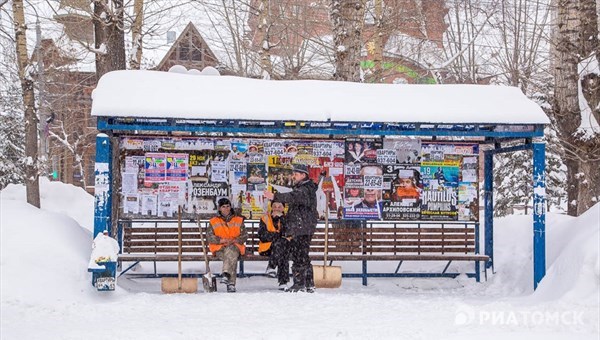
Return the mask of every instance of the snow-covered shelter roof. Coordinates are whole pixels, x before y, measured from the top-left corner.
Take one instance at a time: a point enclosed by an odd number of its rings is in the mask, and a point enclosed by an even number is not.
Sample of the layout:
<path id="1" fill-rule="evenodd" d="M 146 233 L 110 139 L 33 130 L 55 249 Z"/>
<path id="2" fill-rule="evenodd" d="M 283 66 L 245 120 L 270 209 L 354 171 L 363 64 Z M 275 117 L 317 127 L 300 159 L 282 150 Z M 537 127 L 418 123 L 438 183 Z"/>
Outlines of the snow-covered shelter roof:
<path id="1" fill-rule="evenodd" d="M 280 121 L 285 120 L 318 121 L 407 123 L 476 124 L 549 124 L 549 119 L 538 105 L 526 97 L 517 87 L 482 85 L 419 85 L 371 84 L 314 80 L 296 80 L 282 81 L 243 78 L 231 76 L 209 76 L 151 71 L 114 71 L 103 76 L 93 94 L 92 115 L 110 117 L 253 120 L 264 121 Z"/>

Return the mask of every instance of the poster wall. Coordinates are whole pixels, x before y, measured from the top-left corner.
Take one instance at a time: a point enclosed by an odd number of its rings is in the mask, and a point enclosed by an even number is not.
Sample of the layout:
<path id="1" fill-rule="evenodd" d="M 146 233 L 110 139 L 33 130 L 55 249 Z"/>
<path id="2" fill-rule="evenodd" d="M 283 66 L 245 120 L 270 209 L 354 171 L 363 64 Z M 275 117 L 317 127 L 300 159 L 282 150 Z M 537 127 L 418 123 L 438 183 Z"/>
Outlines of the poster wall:
<path id="1" fill-rule="evenodd" d="M 220 198 L 229 197 L 236 212 L 250 219 L 257 219 L 268 211 L 269 205 L 264 196 L 264 190 L 287 192 L 293 189 L 293 164 L 307 165 L 310 179 L 318 185 L 317 208 L 320 218 L 343 219 L 464 221 L 477 221 L 479 217 L 479 146 L 474 143 L 434 142 L 411 138 L 349 138 L 342 140 L 211 138 L 192 138 L 160 137 L 154 138 L 122 137 L 121 142 L 121 211 L 125 216 L 138 217 L 174 218 L 180 205 L 187 217 L 209 218 L 218 213 L 217 203 Z"/>

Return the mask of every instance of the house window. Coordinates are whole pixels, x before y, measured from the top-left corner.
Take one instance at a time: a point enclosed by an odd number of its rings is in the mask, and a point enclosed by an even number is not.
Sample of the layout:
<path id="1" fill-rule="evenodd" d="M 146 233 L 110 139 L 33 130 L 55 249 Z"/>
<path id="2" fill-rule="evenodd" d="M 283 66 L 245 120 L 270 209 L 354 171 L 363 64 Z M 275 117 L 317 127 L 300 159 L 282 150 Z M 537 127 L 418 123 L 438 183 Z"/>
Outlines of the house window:
<path id="1" fill-rule="evenodd" d="M 192 52 L 192 60 L 195 61 L 201 61 L 202 59 L 202 53 L 200 49 L 201 48 L 195 47 Z"/>
<path id="2" fill-rule="evenodd" d="M 189 54 L 190 52 L 189 45 L 185 44 L 181 44 L 180 47 L 179 56 L 179 60 L 189 60 Z"/>

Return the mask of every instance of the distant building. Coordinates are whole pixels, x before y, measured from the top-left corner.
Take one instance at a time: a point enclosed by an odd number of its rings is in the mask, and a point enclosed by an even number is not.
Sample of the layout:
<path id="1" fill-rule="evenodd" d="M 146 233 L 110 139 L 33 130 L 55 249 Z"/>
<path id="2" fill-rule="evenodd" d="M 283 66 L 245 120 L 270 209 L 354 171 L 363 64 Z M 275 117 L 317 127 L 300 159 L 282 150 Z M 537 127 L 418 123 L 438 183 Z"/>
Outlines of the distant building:
<path id="1" fill-rule="evenodd" d="M 39 87 L 41 138 L 41 146 L 40 155 L 48 158 L 47 173 L 55 180 L 83 187 L 92 192 L 94 184 L 95 138 L 97 133 L 95 117 L 91 117 L 91 93 L 96 86 L 95 59 L 94 54 L 80 47 L 86 44 L 93 45 L 93 27 L 90 18 L 77 13 L 62 13 L 54 16 L 59 24 L 53 38 L 43 39 L 33 54 L 33 58 L 40 59 L 44 70 L 38 75 Z M 167 49 L 154 51 L 154 55 L 164 55 L 154 70 L 167 71 L 172 65 L 182 65 L 189 69 L 201 70 L 207 66 L 219 67 L 219 63 L 216 57 L 193 24 L 189 23 L 177 38 L 173 38 L 176 32 L 170 31 L 168 35 L 171 39 Z M 71 1 L 62 1 L 61 5 L 72 6 Z M 86 2 L 81 6 L 90 4 Z"/>
<path id="2" fill-rule="evenodd" d="M 384 83 L 436 83 L 435 75 L 430 71 L 442 55 L 442 37 L 447 28 L 444 18 L 448 12 L 444 1 L 436 0 L 382 0 L 386 27 L 382 31 L 383 54 L 382 65 Z M 329 16 L 329 1 L 301 0 L 289 0 L 284 2 L 270 1 L 269 16 L 269 42 L 272 47 L 270 52 L 277 65 L 277 58 L 292 59 L 298 54 L 305 53 L 305 58 L 312 58 L 309 53 L 322 53 L 321 58 L 316 58 L 318 66 L 323 69 L 326 62 L 332 70 L 332 52 L 322 48 L 317 51 L 310 46 L 326 44 L 332 47 L 332 26 Z M 361 68 L 366 74 L 375 67 L 374 54 L 374 40 L 376 33 L 374 12 L 375 0 L 368 0 L 365 11 Z M 259 29 L 260 17 L 263 2 L 259 0 L 251 0 L 251 7 L 257 9 L 252 14 L 248 22 L 249 28 L 249 38 L 255 51 L 262 49 L 264 30 Z M 284 73 L 295 73 L 295 78 L 314 77 L 308 71 L 292 69 L 288 60 Z M 298 65 L 307 69 L 312 65 Z M 285 79 L 289 74 L 283 74 Z"/>

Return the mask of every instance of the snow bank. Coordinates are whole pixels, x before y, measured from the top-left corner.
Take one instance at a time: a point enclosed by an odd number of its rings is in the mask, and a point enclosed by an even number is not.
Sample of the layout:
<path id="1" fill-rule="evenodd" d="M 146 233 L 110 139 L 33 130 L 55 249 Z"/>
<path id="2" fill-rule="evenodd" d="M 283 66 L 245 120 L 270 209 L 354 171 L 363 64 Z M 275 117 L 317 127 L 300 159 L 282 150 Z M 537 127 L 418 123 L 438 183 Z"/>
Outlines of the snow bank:
<path id="1" fill-rule="evenodd" d="M 44 210 L 62 213 L 74 219 L 77 223 L 91 232 L 93 232 L 94 214 L 93 209 L 94 201 L 94 197 L 86 192 L 83 188 L 60 182 L 53 182 L 44 177 L 40 177 L 40 184 L 41 208 Z M 18 185 L 10 184 L 0 192 L 1 200 L 7 200 L 26 201 L 26 193 L 24 185 Z"/>
<path id="2" fill-rule="evenodd" d="M 565 298 L 578 300 L 594 294 L 598 302 L 599 281 L 599 253 L 600 203 L 578 218 L 557 214 L 547 214 L 546 235 L 546 275 L 534 293 L 533 288 L 533 232 L 531 215 L 515 215 L 496 219 L 494 223 L 494 253 L 496 274 L 491 276 L 485 288 L 485 293 L 501 296 L 521 296 L 533 294 L 532 298 L 539 300 L 549 300 Z"/>
<path id="3" fill-rule="evenodd" d="M 211 294 L 161 294 L 159 279 L 120 279 L 116 292 L 97 292 L 91 285 L 91 274 L 86 271 L 91 252 L 92 234 L 67 215 L 82 210 L 92 214 L 92 200 L 82 199 L 70 185 L 44 182 L 41 187 L 46 209 L 37 209 L 24 202 L 24 188 L 16 186 L 0 192 L 0 257 L 2 317 L 0 331 L 2 340 L 39 338 L 82 339 L 142 338 L 147 339 L 189 339 L 209 336 L 215 339 L 248 338 L 278 339 L 337 338 L 343 339 L 388 338 L 419 339 L 598 339 L 598 299 L 593 299 L 593 291 L 598 289 L 598 207 L 578 218 L 550 214 L 547 235 L 549 272 L 536 293 L 531 292 L 531 216 L 513 216 L 497 220 L 495 231 L 496 272 L 489 281 L 478 284 L 472 279 L 411 279 L 369 278 L 369 286 L 363 287 L 359 279 L 345 279 L 340 289 L 320 289 L 314 294 L 291 294 L 278 292 L 276 280 L 260 277 L 238 279 L 238 294 L 227 294 L 221 290 Z M 204 263 L 185 263 L 185 272 L 204 273 Z M 247 263 L 247 271 L 265 270 L 265 263 Z M 223 328 L 223 315 L 235 320 L 234 324 Z M 221 263 L 211 263 L 212 270 L 219 273 Z M 150 264 L 142 266 L 141 271 L 152 271 Z M 50 205 L 65 213 L 48 211 Z M 498 315 L 505 319 L 483 319 Z M 265 328 L 265 320 L 272 323 Z M 515 320 L 503 317 L 517 316 Z"/>
<path id="4" fill-rule="evenodd" d="M 600 204 L 597 204 L 577 218 L 571 218 L 558 225 L 553 229 L 556 233 L 548 247 L 550 253 L 547 259 L 547 273 L 534 294 L 535 298 L 542 300 L 561 298 L 568 300 L 583 301 L 590 303 L 598 303 L 600 295 L 600 256 L 599 252 L 600 244 Z"/>
<path id="5" fill-rule="evenodd" d="M 2 303 L 11 302 L 38 304 L 52 304 L 59 300 L 78 300 L 87 287 L 91 287 L 89 275 L 86 270 L 90 254 L 91 233 L 80 227 L 76 221 L 63 214 L 44 211 L 36 208 L 24 202 L 2 199 L 1 204 L 2 212 L 0 221 L 1 227 L 1 261 Z"/>

